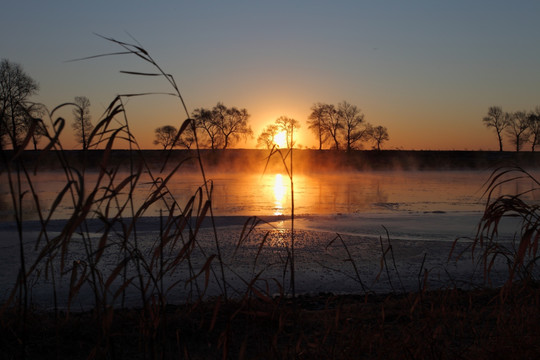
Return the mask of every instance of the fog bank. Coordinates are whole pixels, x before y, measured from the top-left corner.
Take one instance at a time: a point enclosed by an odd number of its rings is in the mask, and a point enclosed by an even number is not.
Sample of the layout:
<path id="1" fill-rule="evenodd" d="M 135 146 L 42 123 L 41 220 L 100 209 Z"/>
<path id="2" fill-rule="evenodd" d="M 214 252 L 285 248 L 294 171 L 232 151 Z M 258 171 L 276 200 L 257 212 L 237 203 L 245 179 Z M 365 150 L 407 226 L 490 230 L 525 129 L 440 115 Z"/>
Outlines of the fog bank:
<path id="1" fill-rule="evenodd" d="M 494 169 L 502 166 L 517 165 L 527 169 L 540 169 L 540 154 L 533 152 L 453 151 L 423 151 L 389 150 L 380 151 L 366 150 L 359 150 L 348 153 L 342 151 L 293 149 L 293 168 L 295 173 L 323 173 L 339 171 L 400 170 L 449 170 Z M 281 153 L 274 153 L 269 160 L 270 150 L 240 149 L 214 150 L 205 149 L 200 151 L 203 165 L 208 172 L 257 172 L 284 172 L 284 163 L 290 168 L 290 155 L 285 148 Z M 159 169 L 167 159 L 167 168 L 171 168 L 182 162 L 181 169 L 197 169 L 196 150 L 174 150 L 170 151 L 154 150 L 131 151 L 125 150 L 113 150 L 108 159 L 108 166 L 121 165 L 128 168 L 132 159 L 135 165 L 142 159 L 153 169 Z M 99 168 L 105 154 L 104 150 L 90 150 L 86 154 L 81 151 L 72 150 L 63 152 L 70 164 L 84 164 L 88 167 Z M 61 169 L 56 151 L 50 151 L 44 155 L 36 151 L 26 151 L 23 155 L 26 162 L 33 166 L 37 163 L 41 169 Z"/>

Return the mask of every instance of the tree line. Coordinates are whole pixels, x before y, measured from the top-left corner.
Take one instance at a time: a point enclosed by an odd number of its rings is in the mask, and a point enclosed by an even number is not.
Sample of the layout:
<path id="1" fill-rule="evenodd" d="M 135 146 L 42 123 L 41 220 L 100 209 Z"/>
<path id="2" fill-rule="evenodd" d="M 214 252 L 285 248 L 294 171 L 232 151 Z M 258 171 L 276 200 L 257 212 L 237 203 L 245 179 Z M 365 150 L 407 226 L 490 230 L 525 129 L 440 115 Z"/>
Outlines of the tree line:
<path id="1" fill-rule="evenodd" d="M 165 149 L 175 147 L 191 148 L 196 139 L 201 147 L 205 147 L 213 149 L 226 149 L 232 146 L 242 138 L 246 139 L 253 136 L 253 132 L 248 122 L 250 116 L 246 109 L 240 109 L 236 107 L 228 107 L 219 101 L 212 109 L 202 108 L 198 108 L 193 111 L 191 117 L 191 126 L 186 126 L 179 135 L 175 126 L 169 125 L 162 126 L 155 129 L 155 137 L 154 144 L 162 146 Z"/>
<path id="2" fill-rule="evenodd" d="M 500 106 L 490 106 L 487 113 L 482 120 L 485 126 L 494 130 L 498 138 L 499 151 L 503 151 L 503 139 L 505 134 L 510 138 L 510 142 L 515 146 L 516 153 L 522 150 L 527 143 L 531 143 L 531 151 L 535 152 L 535 146 L 540 144 L 540 106 L 538 106 L 532 111 L 504 112 Z"/>
<path id="3" fill-rule="evenodd" d="M 43 121 L 37 121 L 46 115 L 47 109 L 44 105 L 30 101 L 31 97 L 37 94 L 39 89 L 37 82 L 24 72 L 21 66 L 2 58 L 0 65 L 0 149 L 4 149 L 10 143 L 14 149 L 20 146 L 32 127 L 32 138 L 35 150 L 41 137 L 46 134 L 47 126 Z M 244 108 L 228 107 L 219 101 L 213 108 L 196 108 L 191 115 L 191 126 L 183 127 L 181 133 L 172 124 L 156 128 L 154 144 L 164 148 L 181 147 L 189 149 L 197 139 L 200 146 L 212 149 L 228 149 L 242 139 L 253 138 L 253 132 L 249 123 L 250 113 Z M 374 127 L 365 121 L 365 116 L 358 107 L 343 101 L 337 105 L 318 103 L 313 105 L 307 123 L 310 130 L 317 136 L 319 149 L 328 148 L 349 150 L 362 148 L 362 142 L 372 141 L 375 148 L 380 150 L 383 143 L 389 139 L 387 128 L 380 126 Z M 86 96 L 76 96 L 72 102 L 62 105 L 71 105 L 73 118 L 71 123 L 76 141 L 85 150 L 91 148 L 90 139 L 94 127 L 91 120 L 90 101 Z M 270 148 L 276 145 L 276 136 L 283 134 L 285 147 L 295 146 L 294 133 L 301 126 L 298 120 L 281 115 L 274 123 L 267 125 L 257 137 L 257 146 Z"/>
<path id="4" fill-rule="evenodd" d="M 0 149 L 4 149 L 10 143 L 15 150 L 20 145 L 32 127 L 32 140 L 35 150 L 40 139 L 47 132 L 47 126 L 41 121 L 34 120 L 43 118 L 47 111 L 44 105 L 30 101 L 31 97 L 37 94 L 39 89 L 37 82 L 24 72 L 21 66 L 3 58 L 0 62 Z M 189 149 L 197 139 L 200 146 L 212 149 L 228 149 L 242 139 L 253 138 L 253 132 L 249 123 L 250 113 L 244 108 L 228 107 L 219 101 L 213 108 L 196 108 L 191 115 L 191 126 L 184 126 L 181 133 L 171 124 L 156 128 L 154 144 L 164 148 L 181 147 Z M 318 102 L 313 105 L 307 120 L 308 129 L 316 136 L 319 150 L 327 148 L 349 151 L 363 148 L 366 142 L 372 143 L 374 149 L 380 150 L 383 143 L 389 140 L 387 127 L 372 125 L 365 120 L 365 116 L 357 106 L 344 101 L 336 105 Z M 491 106 L 482 120 L 486 127 L 493 128 L 497 136 L 500 151 L 503 151 L 503 138 L 507 135 L 518 153 L 526 144 L 530 144 L 532 152 L 540 142 L 540 105 L 531 111 L 504 112 L 500 106 Z M 300 121 L 282 115 L 272 123 L 265 126 L 257 138 L 257 147 L 271 148 L 276 145 L 276 137 L 283 134 L 285 147 L 295 146 L 294 133 L 300 126 Z M 90 112 L 90 100 L 84 96 L 78 96 L 71 102 L 73 119 L 71 123 L 76 140 L 85 150 L 90 147 L 89 141 L 93 128 Z"/>
<path id="5" fill-rule="evenodd" d="M 183 147 L 189 149 L 194 142 L 196 137 L 201 147 L 213 149 L 225 149 L 236 144 L 239 140 L 253 137 L 253 132 L 248 122 L 250 116 L 246 109 L 239 109 L 235 107 L 228 107 L 219 101 L 212 109 L 199 108 L 192 112 L 192 126 L 185 127 L 179 135 L 177 129 L 171 125 L 167 125 L 156 128 L 154 144 L 159 145 L 165 149 L 175 147 Z M 371 141 L 375 149 L 380 150 L 383 143 L 389 140 L 388 128 L 381 126 L 373 126 L 365 120 L 365 116 L 357 106 L 344 101 L 335 106 L 331 104 L 317 103 L 313 105 L 307 123 L 310 130 L 317 136 L 319 149 L 328 148 L 349 151 L 363 148 L 363 143 Z M 272 123 L 265 126 L 257 138 L 257 146 L 270 149 L 277 144 L 276 137 L 282 135 L 284 139 L 284 145 L 288 148 L 295 146 L 294 133 L 301 126 L 298 120 L 285 116 L 281 116 Z"/>

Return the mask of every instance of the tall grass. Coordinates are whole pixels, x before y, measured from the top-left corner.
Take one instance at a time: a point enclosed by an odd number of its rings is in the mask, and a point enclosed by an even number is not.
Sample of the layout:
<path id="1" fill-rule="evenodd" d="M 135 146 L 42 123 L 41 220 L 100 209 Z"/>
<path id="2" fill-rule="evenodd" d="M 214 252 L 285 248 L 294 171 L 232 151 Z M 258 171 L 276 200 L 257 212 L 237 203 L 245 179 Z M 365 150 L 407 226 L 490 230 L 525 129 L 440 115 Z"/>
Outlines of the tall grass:
<path id="1" fill-rule="evenodd" d="M 473 260 L 477 261 L 482 269 L 485 280 L 489 282 L 494 268 L 497 263 L 505 263 L 507 271 L 504 288 L 510 287 L 517 281 L 525 282 L 532 281 L 538 281 L 539 271 L 538 265 L 539 257 L 538 250 L 540 238 L 540 206 L 527 198 L 540 190 L 540 182 L 530 173 L 518 166 L 498 168 L 494 170 L 487 182 L 485 191 L 486 203 L 484 213 L 478 225 L 476 236 L 465 251 L 470 250 Z M 499 229 L 509 220 L 518 220 L 518 233 L 511 239 L 504 239 L 499 236 Z M 526 189 L 514 195 L 507 195 L 501 190 L 503 186 L 518 182 L 528 183 Z M 504 195 L 495 195 L 500 192 Z"/>
<path id="2" fill-rule="evenodd" d="M 92 355 L 99 357 L 108 352 L 113 315 L 119 300 L 124 307 L 127 289 L 138 291 L 143 313 L 143 325 L 148 353 L 155 353 L 157 344 L 155 336 L 165 313 L 168 295 L 183 287 L 189 289 L 187 302 L 195 303 L 203 299 L 211 275 L 220 288 L 224 299 L 228 299 L 228 286 L 216 227 L 213 220 L 212 201 L 212 183 L 206 176 L 197 144 L 194 159 L 199 165 L 202 184 L 186 204 L 178 203 L 167 186 L 173 176 L 180 176 L 179 171 L 189 158 L 172 165 L 172 170 L 166 170 L 170 153 L 166 151 L 160 170 L 147 163 L 136 140 L 131 131 L 125 104 L 126 99 L 150 95 L 147 93 L 119 94 L 109 105 L 88 139 L 90 149 L 103 149 L 95 180 L 90 175 L 96 171 L 89 165 L 89 159 L 95 156 L 91 150 L 82 151 L 80 162 L 71 163 L 59 140 L 66 122 L 58 113 L 77 105 L 72 103 L 61 104 L 46 114 L 50 123 L 44 136 L 46 144 L 38 154 L 34 169 L 28 169 L 30 155 L 25 151 L 37 126 L 48 119 L 33 118 L 24 140 L 11 139 L 12 148 L 1 148 L 3 171 L 9 185 L 14 218 L 17 228 L 20 264 L 17 281 L 3 305 L 0 316 L 14 306 L 19 310 L 20 355 L 23 359 L 27 351 L 26 327 L 30 292 L 28 278 L 52 279 L 55 314 L 59 318 L 58 282 L 67 280 L 69 284 L 68 298 L 63 300 L 67 305 L 65 316 L 69 317 L 71 307 L 84 289 L 89 289 L 93 297 L 93 310 L 102 327 Z M 40 172 L 40 159 L 53 155 L 61 167 L 65 183 L 48 210 L 43 207 L 30 174 Z M 195 126 L 173 77 L 163 71 L 146 50 L 142 46 L 105 38 L 124 49 L 120 53 L 99 55 L 108 56 L 121 54 L 138 57 L 155 69 L 152 73 L 121 72 L 138 76 L 161 76 L 174 90 L 168 95 L 177 97 L 188 119 L 182 123 L 178 136 L 188 127 Z M 159 238 L 150 247 L 139 235 L 139 223 L 152 205 L 165 209 L 165 216 L 161 217 Z M 29 256 L 25 237 L 23 201 L 31 197 L 39 220 L 39 233 L 33 245 L 33 255 Z M 212 221 L 215 253 L 207 253 L 198 242 L 198 234 L 205 219 Z M 50 230 L 50 225 L 60 207 L 72 209 L 58 235 Z M 113 148 L 127 144 L 129 150 L 128 167 L 111 161 Z M 134 192 L 144 185 L 142 181 L 149 181 L 150 187 L 145 201 L 140 205 L 134 203 Z M 165 277 L 187 268 L 187 276 L 176 283 L 165 285 Z M 194 257 L 205 259 L 200 269 L 193 261 Z M 117 263 L 110 265 L 105 259 L 117 258 Z"/>
<path id="3" fill-rule="evenodd" d="M 287 149 L 281 149 L 275 145 L 271 149 L 266 161 L 265 171 L 272 157 L 276 156 L 280 159 L 289 179 L 290 185 L 291 209 L 291 216 L 290 214 L 291 221 L 290 246 L 287 248 L 288 252 L 287 262 L 291 265 L 289 266 L 290 272 L 290 289 L 293 300 L 296 296 L 295 262 L 295 230 L 294 226 L 295 214 L 294 192 L 293 151 L 293 141 L 294 127 L 291 126 L 291 147 Z"/>

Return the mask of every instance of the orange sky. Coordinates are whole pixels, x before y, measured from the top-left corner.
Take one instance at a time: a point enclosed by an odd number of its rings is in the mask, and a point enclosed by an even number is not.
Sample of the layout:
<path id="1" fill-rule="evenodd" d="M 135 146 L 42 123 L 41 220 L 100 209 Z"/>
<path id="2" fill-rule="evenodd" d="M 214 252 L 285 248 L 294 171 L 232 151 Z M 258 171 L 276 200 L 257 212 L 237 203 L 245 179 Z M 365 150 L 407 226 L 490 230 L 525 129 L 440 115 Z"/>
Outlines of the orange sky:
<path id="1" fill-rule="evenodd" d="M 129 42 L 139 41 L 166 72 L 174 75 L 190 112 L 197 107 L 211 108 L 218 102 L 248 110 L 255 139 L 236 146 L 252 148 L 263 127 L 282 115 L 294 118 L 302 124 L 298 143 L 308 147 L 316 146 L 315 136 L 309 133 L 305 124 L 312 105 L 318 102 L 336 104 L 344 100 L 361 108 L 369 124 L 386 126 L 391 137 L 382 149 L 449 150 L 497 150 L 497 136 L 481 124 L 489 106 L 501 106 L 504 111 L 531 110 L 540 105 L 540 74 L 538 70 L 540 27 L 537 17 L 540 12 L 540 2 L 468 1 L 437 2 L 422 0 L 414 3 L 398 1 L 372 2 L 338 0 L 334 2 L 313 0 L 258 2 L 235 0 L 210 4 L 205 2 L 170 2 L 157 6 L 149 1 L 138 4 L 119 0 L 114 2 L 34 2 L 31 12 L 25 2 L 10 2 L 2 9 L 11 15 L 0 23 L 0 33 L 14 35 L 0 37 L 1 56 L 21 65 L 25 71 L 40 84 L 40 93 L 35 99 L 51 108 L 81 95 L 90 98 L 94 123 L 117 94 L 140 92 L 168 92 L 172 89 L 161 79 L 120 74 L 120 70 L 147 72 L 155 70 L 135 56 L 118 56 L 71 62 L 67 60 L 124 50 L 99 37 L 95 33 Z M 127 105 L 130 126 L 142 148 L 153 148 L 154 128 L 169 124 L 178 126 L 186 117 L 179 103 L 171 98 L 152 97 L 147 99 L 131 99 Z M 62 140 L 66 148 L 76 147 L 69 124 Z M 25 19 L 24 29 L 19 30 L 21 17 Z M 506 140 L 505 150 L 512 149 Z M 71 122 L 69 111 L 64 117 Z"/>
<path id="2" fill-rule="evenodd" d="M 396 113 L 391 109 L 371 110 L 362 108 L 366 121 L 374 125 L 386 126 L 390 135 L 390 140 L 382 145 L 384 149 L 427 150 L 497 150 L 497 141 L 495 132 L 483 126 L 481 119 L 485 114 L 478 109 L 472 116 L 465 112 L 461 113 L 458 108 L 455 113 L 444 114 L 434 109 L 409 110 L 410 113 Z M 139 145 L 143 148 L 160 148 L 153 144 L 155 127 L 169 124 L 179 128 L 185 116 L 176 99 L 166 97 L 161 99 L 150 97 L 145 99 L 130 100 L 127 104 L 127 116 Z M 291 102 L 281 107 L 270 102 L 268 107 L 263 100 L 251 106 L 245 105 L 251 115 L 249 121 L 255 136 L 247 141 L 241 140 L 233 147 L 240 148 L 255 148 L 257 138 L 265 126 L 272 123 L 279 117 L 283 115 L 299 120 L 302 125 L 295 135 L 299 146 L 311 148 L 318 148 L 317 138 L 307 127 L 306 121 L 310 113 L 310 108 L 316 101 L 310 102 L 303 98 L 302 107 L 297 107 Z M 66 148 L 77 148 L 70 126 L 67 126 L 61 141 Z M 94 109 L 92 122 L 96 123 L 98 117 Z M 363 149 L 371 149 L 372 143 L 366 142 Z M 224 105 L 242 107 L 241 103 L 231 103 Z M 68 120 L 72 117 L 67 110 L 64 117 Z M 216 103 L 201 106 L 211 109 Z M 412 117 L 415 121 L 406 121 Z M 162 112 L 155 113 L 155 108 Z M 507 149 L 511 150 L 510 143 Z M 395 121 L 400 118 L 404 120 Z"/>

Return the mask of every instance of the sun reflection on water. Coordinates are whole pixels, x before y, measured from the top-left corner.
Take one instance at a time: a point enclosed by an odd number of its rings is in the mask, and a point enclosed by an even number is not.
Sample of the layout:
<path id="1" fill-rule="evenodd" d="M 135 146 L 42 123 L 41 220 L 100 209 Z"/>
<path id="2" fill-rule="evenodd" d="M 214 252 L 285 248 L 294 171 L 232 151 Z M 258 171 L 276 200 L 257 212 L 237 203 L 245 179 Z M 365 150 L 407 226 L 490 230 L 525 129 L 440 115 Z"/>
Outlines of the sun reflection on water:
<path id="1" fill-rule="evenodd" d="M 281 174 L 276 174 L 274 180 L 274 215 L 283 215 L 284 206 L 285 200 L 286 202 L 287 187 Z"/>

